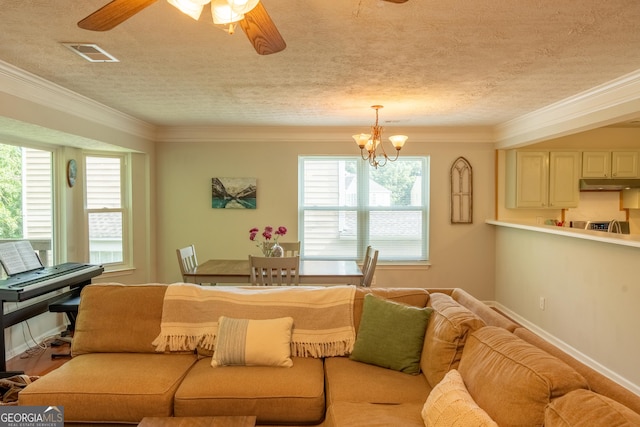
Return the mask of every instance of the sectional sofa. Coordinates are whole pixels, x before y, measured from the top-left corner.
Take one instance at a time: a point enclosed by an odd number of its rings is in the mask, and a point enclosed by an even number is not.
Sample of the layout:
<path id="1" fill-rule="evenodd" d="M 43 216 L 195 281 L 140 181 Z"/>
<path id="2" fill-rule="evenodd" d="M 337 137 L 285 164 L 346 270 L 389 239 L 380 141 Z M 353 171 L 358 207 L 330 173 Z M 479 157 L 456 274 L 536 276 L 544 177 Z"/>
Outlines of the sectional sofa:
<path id="1" fill-rule="evenodd" d="M 216 301 L 219 308 L 205 314 L 200 303 L 177 298 L 173 307 L 174 320 L 168 321 L 168 289 L 176 285 L 153 284 L 134 285 L 92 284 L 83 289 L 72 347 L 73 359 L 26 387 L 19 395 L 19 405 L 63 406 L 66 425 L 134 425 L 149 416 L 256 415 L 258 425 L 367 426 L 483 425 L 518 426 L 609 426 L 640 425 L 640 397 L 596 372 L 460 289 L 355 288 L 347 303 L 354 336 L 340 335 L 340 344 L 294 350 L 293 340 L 314 341 L 313 327 L 300 320 L 318 307 L 287 307 L 278 300 L 289 294 L 318 288 L 296 287 L 279 290 L 270 301 L 248 309 L 251 314 L 238 319 L 229 315 L 238 300 Z M 180 315 L 205 317 L 196 334 L 206 336 L 206 326 L 215 328 L 215 340 L 177 338 L 169 327 L 179 325 Z M 226 339 L 241 335 L 241 361 L 235 360 L 238 343 L 227 346 Z M 343 324 L 334 326 L 329 333 L 344 332 Z M 264 307 L 278 305 L 278 316 Z M 329 322 L 330 315 L 309 317 Z M 237 290 L 228 288 L 229 294 L 238 299 Z"/>

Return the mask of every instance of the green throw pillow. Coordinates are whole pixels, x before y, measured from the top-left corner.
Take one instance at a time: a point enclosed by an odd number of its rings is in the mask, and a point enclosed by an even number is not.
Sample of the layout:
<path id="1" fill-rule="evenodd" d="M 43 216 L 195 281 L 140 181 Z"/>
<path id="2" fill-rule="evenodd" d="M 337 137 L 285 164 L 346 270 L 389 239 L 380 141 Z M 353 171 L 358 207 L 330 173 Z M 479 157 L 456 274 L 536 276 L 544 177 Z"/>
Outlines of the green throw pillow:
<path id="1" fill-rule="evenodd" d="M 418 374 L 420 370 L 420 360 L 424 339 L 429 318 L 433 310 L 429 308 L 420 308 L 387 300 L 367 293 L 364 298 L 363 312 L 353 351 L 350 356 L 352 360 L 375 365 L 411 374 Z"/>

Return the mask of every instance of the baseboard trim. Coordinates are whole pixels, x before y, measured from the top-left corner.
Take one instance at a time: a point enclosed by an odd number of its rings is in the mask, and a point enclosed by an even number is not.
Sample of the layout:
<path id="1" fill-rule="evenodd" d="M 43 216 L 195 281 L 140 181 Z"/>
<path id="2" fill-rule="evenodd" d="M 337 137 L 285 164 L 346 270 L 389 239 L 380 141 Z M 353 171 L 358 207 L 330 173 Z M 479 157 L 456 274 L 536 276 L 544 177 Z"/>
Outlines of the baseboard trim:
<path id="1" fill-rule="evenodd" d="M 636 394 L 640 395 L 640 386 L 631 382 L 573 347 L 536 325 L 514 312 L 505 306 L 495 301 L 484 301 L 487 305 L 500 311 L 521 325 L 584 364 Z"/>
<path id="2" fill-rule="evenodd" d="M 42 334 L 38 336 L 33 337 L 33 340 L 37 343 L 42 343 L 46 338 L 54 337 L 59 334 L 66 330 L 66 325 L 61 325 L 49 330 Z M 27 342 L 23 342 L 23 343 L 17 346 L 7 349 L 6 360 L 10 360 L 12 358 L 22 354 L 31 348 Z M 16 327 L 20 327 L 20 324 L 13 326 Z"/>

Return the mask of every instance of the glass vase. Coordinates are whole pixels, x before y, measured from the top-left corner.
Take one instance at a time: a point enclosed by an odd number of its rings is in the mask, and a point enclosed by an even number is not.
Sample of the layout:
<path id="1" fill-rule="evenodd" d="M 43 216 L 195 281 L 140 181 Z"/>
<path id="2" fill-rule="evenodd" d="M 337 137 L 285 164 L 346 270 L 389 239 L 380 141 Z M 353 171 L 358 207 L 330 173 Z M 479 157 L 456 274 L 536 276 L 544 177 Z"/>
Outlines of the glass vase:
<path id="1" fill-rule="evenodd" d="M 284 251 L 282 247 L 276 242 L 263 242 L 261 249 L 264 257 L 280 257 L 284 256 Z"/>
<path id="2" fill-rule="evenodd" d="M 271 257 L 283 257 L 284 255 L 284 251 L 282 247 L 277 243 L 274 243 L 271 250 Z"/>

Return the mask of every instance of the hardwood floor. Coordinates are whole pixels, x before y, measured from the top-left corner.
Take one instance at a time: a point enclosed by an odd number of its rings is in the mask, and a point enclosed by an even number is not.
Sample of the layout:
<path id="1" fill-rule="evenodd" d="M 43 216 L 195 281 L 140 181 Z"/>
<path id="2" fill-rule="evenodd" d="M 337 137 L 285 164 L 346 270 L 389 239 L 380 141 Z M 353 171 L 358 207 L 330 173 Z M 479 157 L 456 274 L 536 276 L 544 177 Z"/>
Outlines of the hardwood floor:
<path id="1" fill-rule="evenodd" d="M 70 357 L 60 357 L 52 358 L 52 354 L 56 354 L 65 355 L 69 353 L 70 349 L 70 344 L 66 342 L 61 342 L 60 346 L 53 346 L 47 345 L 47 349 L 37 349 L 37 351 L 29 351 L 14 357 L 6 362 L 7 371 L 20 371 L 31 376 L 41 376 L 60 366 L 70 359 Z"/>

